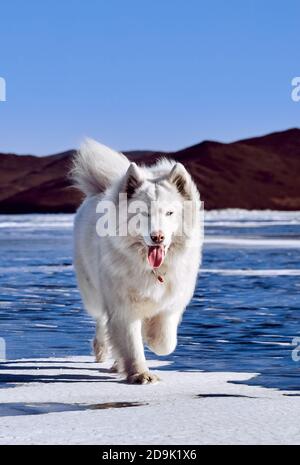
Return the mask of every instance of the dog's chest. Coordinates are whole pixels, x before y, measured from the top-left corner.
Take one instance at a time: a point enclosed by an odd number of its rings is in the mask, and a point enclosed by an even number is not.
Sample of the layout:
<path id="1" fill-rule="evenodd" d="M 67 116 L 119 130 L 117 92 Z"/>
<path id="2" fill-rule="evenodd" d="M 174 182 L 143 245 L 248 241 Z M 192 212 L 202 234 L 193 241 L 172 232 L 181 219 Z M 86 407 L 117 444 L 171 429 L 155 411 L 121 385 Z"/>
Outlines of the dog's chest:
<path id="1" fill-rule="evenodd" d="M 176 298 L 178 291 L 175 286 L 173 281 L 172 281 L 165 276 L 162 283 L 153 273 L 145 282 L 141 283 L 137 286 L 131 286 L 128 290 L 128 295 L 131 303 L 139 313 L 146 316 L 150 316 L 163 309 L 169 307 Z"/>

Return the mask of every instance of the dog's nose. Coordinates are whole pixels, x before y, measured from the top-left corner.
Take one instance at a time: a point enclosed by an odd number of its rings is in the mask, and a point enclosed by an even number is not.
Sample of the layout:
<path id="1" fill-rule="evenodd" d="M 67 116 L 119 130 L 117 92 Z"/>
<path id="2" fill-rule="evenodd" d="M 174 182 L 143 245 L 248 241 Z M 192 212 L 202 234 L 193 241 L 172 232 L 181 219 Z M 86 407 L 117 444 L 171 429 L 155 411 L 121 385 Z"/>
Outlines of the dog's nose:
<path id="1" fill-rule="evenodd" d="M 155 244 L 161 244 L 164 240 L 164 235 L 162 231 L 157 231 L 152 233 L 151 232 L 150 236 L 152 240 Z"/>

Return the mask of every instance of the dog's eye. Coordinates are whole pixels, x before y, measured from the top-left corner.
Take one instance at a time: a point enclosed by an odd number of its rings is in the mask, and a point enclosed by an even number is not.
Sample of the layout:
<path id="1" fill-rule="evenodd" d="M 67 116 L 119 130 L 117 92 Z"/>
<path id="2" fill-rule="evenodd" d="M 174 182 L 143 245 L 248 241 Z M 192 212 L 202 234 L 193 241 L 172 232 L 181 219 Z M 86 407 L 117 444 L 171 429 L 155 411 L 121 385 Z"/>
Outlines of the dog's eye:
<path id="1" fill-rule="evenodd" d="M 150 217 L 150 214 L 146 211 L 142 211 L 141 214 L 145 217 Z"/>
<path id="2" fill-rule="evenodd" d="M 166 216 L 170 216 L 173 215 L 174 212 L 172 211 L 168 211 L 166 214 Z"/>

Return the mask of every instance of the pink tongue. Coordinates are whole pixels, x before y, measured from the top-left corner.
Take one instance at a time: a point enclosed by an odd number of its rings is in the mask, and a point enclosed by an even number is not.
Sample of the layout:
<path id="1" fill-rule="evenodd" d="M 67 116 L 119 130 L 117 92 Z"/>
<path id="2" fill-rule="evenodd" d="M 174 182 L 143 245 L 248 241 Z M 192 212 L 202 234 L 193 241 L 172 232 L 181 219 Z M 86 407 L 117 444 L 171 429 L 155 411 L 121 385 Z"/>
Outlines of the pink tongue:
<path id="1" fill-rule="evenodd" d="M 157 246 L 150 246 L 148 249 L 148 260 L 151 267 L 156 268 L 160 267 L 164 259 L 164 251 L 163 247 Z"/>

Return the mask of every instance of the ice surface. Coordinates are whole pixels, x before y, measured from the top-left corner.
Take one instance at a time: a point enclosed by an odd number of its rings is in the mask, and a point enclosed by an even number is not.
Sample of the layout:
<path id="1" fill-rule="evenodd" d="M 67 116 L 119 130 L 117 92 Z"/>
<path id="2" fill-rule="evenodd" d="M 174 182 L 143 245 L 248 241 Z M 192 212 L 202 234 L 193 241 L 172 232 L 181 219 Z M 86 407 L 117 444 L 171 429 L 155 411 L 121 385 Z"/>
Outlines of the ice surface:
<path id="1" fill-rule="evenodd" d="M 254 373 L 202 372 L 184 372 L 174 371 L 164 363 L 155 361 L 149 363 L 163 380 L 159 384 L 139 386 L 125 384 L 120 377 L 109 373 L 110 362 L 101 365 L 94 363 L 92 357 L 73 357 L 71 358 L 25 359 L 7 362 L 1 365 L 0 414 L 0 444 L 269 444 L 273 443 L 300 444 L 300 419 L 299 415 L 300 401 L 299 393 L 288 393 L 235 383 L 254 377 Z"/>

